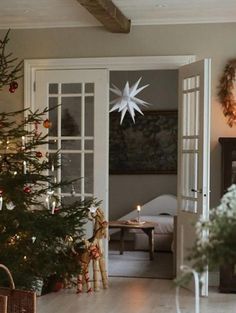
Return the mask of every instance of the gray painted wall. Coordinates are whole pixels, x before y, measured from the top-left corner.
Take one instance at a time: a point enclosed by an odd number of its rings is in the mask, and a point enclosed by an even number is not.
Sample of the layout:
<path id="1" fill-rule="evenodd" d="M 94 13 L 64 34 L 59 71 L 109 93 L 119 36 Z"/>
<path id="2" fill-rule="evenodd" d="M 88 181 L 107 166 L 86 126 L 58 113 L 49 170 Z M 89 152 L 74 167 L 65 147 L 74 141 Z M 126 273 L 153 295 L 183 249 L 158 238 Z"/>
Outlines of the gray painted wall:
<path id="1" fill-rule="evenodd" d="M 236 23 L 224 23 L 222 24 L 166 25 L 144 26 L 133 26 L 130 34 L 113 34 L 106 31 L 102 27 L 94 28 L 82 28 L 23 30 L 12 30 L 9 48 L 19 57 L 25 59 L 48 58 L 95 57 L 117 56 L 174 55 L 196 55 L 197 59 L 208 57 L 212 57 L 212 96 L 211 141 L 211 206 L 215 206 L 218 202 L 220 197 L 220 146 L 217 139 L 222 136 L 236 136 L 236 131 L 235 127 L 229 128 L 224 117 L 219 103 L 216 96 L 219 79 L 226 63 L 230 59 L 236 57 L 236 40 L 234 40 L 236 31 Z M 10 95 L 5 89 L 0 96 L 0 106 L 1 110 L 15 110 L 23 107 L 23 91 L 20 87 L 16 94 Z M 0 38 L 5 34 L 5 30 L 0 32 Z"/>
<path id="2" fill-rule="evenodd" d="M 116 219 L 121 217 L 135 208 L 139 204 L 143 204 L 159 195 L 166 193 L 176 194 L 177 190 L 177 175 L 110 175 L 109 180 L 109 211 L 110 219 Z M 177 91 L 178 87 L 178 70 L 149 70 L 147 71 L 112 71 L 110 74 L 110 83 L 114 84 L 119 88 L 123 88 L 127 80 L 130 84 L 134 84 L 142 76 L 140 86 L 148 84 L 150 85 L 137 95 L 137 97 L 150 103 L 150 105 L 144 110 L 177 110 L 178 104 L 178 95 Z"/>

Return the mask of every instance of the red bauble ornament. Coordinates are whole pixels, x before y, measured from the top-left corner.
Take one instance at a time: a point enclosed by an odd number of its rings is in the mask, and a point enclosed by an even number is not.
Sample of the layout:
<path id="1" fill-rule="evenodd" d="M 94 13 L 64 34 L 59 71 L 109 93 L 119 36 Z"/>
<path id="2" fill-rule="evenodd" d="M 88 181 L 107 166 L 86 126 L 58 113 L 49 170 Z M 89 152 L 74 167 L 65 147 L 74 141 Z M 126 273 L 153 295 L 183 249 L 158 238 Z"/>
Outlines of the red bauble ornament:
<path id="1" fill-rule="evenodd" d="M 39 151 L 36 152 L 36 157 L 41 158 L 42 157 L 42 153 Z"/>
<path id="2" fill-rule="evenodd" d="M 16 81 L 12 81 L 10 84 L 10 88 L 15 89 L 19 88 L 18 87 L 18 83 Z"/>
<path id="3" fill-rule="evenodd" d="M 52 123 L 49 119 L 45 119 L 47 120 L 44 120 L 43 125 L 45 128 L 51 128 L 52 127 Z"/>
<path id="4" fill-rule="evenodd" d="M 15 89 L 10 87 L 9 90 L 10 93 L 14 93 L 15 91 Z"/>
<path id="5" fill-rule="evenodd" d="M 64 286 L 63 282 L 59 281 L 55 282 L 55 283 L 53 287 L 53 291 L 56 292 L 57 292 L 63 288 Z"/>
<path id="6" fill-rule="evenodd" d="M 16 81 L 12 81 L 9 86 L 9 91 L 10 93 L 14 93 L 15 91 L 18 87 L 18 83 Z"/>
<path id="7" fill-rule="evenodd" d="M 24 187 L 23 191 L 28 194 L 31 193 L 31 188 L 27 186 L 25 187 Z"/>

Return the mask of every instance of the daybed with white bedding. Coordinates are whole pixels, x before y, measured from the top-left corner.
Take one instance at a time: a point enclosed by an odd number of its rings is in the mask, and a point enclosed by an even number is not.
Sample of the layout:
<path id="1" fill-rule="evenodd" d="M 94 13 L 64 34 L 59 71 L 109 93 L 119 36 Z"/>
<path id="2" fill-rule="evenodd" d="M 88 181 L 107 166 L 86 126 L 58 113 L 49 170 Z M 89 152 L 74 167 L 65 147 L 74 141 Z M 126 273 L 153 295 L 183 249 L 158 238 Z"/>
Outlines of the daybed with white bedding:
<path id="1" fill-rule="evenodd" d="M 176 196 L 167 194 L 158 197 L 145 204 L 141 208 L 141 221 L 148 221 L 156 224 L 154 231 L 154 244 L 155 250 L 164 251 L 171 251 L 172 249 L 174 228 L 174 216 L 176 215 L 177 207 L 177 201 Z M 134 238 L 134 249 L 141 250 L 148 250 L 148 236 L 141 230 L 130 230 L 133 234 Z M 133 210 L 133 211 L 126 215 L 120 218 L 120 220 L 128 220 L 137 218 L 137 210 Z"/>

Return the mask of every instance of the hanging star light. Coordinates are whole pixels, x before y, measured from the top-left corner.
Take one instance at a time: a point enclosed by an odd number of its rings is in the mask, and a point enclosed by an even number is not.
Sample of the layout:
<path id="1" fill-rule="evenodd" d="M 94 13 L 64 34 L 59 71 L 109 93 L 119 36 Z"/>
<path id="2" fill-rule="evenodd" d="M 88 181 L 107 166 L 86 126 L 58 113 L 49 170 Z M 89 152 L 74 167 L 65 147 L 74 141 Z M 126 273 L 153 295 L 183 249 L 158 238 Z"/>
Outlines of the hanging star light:
<path id="1" fill-rule="evenodd" d="M 141 76 L 136 83 L 130 87 L 128 80 L 126 83 L 123 91 L 121 90 L 113 84 L 112 83 L 113 88 L 110 88 L 111 91 L 119 97 L 110 102 L 111 105 L 115 105 L 111 108 L 110 112 L 112 112 L 116 110 L 121 113 L 121 117 L 120 124 L 122 124 L 126 112 L 129 112 L 131 116 L 134 123 L 135 123 L 135 110 L 141 114 L 142 115 L 144 115 L 139 106 L 147 106 L 148 103 L 136 97 L 135 96 L 145 88 L 150 85 L 141 86 L 143 87 L 138 88 L 138 86 L 142 78 Z"/>

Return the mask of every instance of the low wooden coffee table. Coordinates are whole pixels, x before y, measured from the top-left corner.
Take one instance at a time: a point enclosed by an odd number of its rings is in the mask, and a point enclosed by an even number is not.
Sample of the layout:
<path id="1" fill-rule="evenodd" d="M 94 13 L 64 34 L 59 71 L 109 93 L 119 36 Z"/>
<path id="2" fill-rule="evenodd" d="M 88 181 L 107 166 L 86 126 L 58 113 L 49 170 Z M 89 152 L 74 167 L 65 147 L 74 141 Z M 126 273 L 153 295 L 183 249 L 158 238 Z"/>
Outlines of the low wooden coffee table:
<path id="1" fill-rule="evenodd" d="M 110 229 L 114 228 L 118 228 L 121 230 L 120 237 L 120 254 L 122 255 L 124 251 L 124 235 L 126 230 L 133 229 L 141 229 L 144 233 L 148 235 L 149 239 L 149 250 L 150 260 L 153 260 L 154 258 L 154 230 L 155 224 L 149 222 L 141 223 L 130 223 L 127 221 L 110 221 L 109 223 L 109 227 Z"/>

